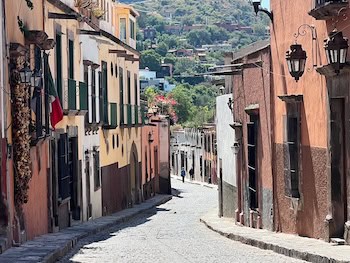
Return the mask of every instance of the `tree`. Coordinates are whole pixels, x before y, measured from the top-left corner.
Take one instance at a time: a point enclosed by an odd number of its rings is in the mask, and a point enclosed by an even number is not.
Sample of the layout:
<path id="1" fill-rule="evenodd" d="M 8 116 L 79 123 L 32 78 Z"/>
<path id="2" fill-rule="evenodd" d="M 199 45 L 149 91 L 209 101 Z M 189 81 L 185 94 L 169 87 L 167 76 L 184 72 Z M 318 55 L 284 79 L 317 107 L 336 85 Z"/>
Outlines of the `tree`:
<path id="1" fill-rule="evenodd" d="M 158 93 L 156 90 L 157 89 L 153 86 L 152 86 L 145 88 L 144 95 L 145 95 L 147 99 L 148 105 L 152 105 L 154 102 L 155 98 Z"/>
<path id="2" fill-rule="evenodd" d="M 164 63 L 169 64 L 175 65 L 177 60 L 175 56 L 171 54 L 167 54 L 165 58 L 164 59 Z"/>
<path id="3" fill-rule="evenodd" d="M 161 67 L 161 56 L 153 50 L 146 50 L 141 52 L 141 55 L 140 68 L 144 68 L 148 67 L 151 71 L 160 71 Z"/>
<path id="4" fill-rule="evenodd" d="M 195 73 L 194 70 L 195 65 L 196 67 L 196 63 L 194 60 L 187 58 L 180 58 L 176 60 L 175 66 L 174 75 L 190 75 Z"/>
<path id="5" fill-rule="evenodd" d="M 211 36 L 211 41 L 214 42 L 220 42 L 227 41 L 229 38 L 229 34 L 227 30 L 223 28 L 219 28 L 218 26 L 211 26 L 207 28 Z"/>
<path id="6" fill-rule="evenodd" d="M 166 43 L 162 42 L 160 42 L 157 46 L 157 48 L 155 50 L 157 53 L 163 57 L 166 56 L 167 53 L 169 48 L 168 47 Z"/>
<path id="7" fill-rule="evenodd" d="M 201 45 L 207 44 L 211 44 L 212 42 L 211 36 L 210 32 L 205 29 L 199 29 L 201 30 L 196 30 L 190 31 L 187 35 L 187 39 L 190 44 L 196 47 L 203 46 Z"/>
<path id="8" fill-rule="evenodd" d="M 185 122 L 189 119 L 190 111 L 192 105 L 192 101 L 189 85 L 183 84 L 177 86 L 172 90 L 171 94 L 172 98 L 178 102 L 175 106 L 174 104 L 174 109 L 178 118 L 178 122 L 180 123 L 184 123 Z"/>

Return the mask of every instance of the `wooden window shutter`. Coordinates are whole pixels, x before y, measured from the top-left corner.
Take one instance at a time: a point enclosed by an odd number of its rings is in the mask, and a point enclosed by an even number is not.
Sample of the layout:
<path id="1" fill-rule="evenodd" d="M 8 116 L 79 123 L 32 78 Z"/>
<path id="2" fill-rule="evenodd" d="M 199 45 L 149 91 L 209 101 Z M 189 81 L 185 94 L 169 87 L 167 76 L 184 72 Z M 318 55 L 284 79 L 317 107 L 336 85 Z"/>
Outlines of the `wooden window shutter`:
<path id="1" fill-rule="evenodd" d="M 66 199 L 66 198 L 70 197 L 70 176 L 68 167 L 67 163 L 68 159 L 68 137 L 66 133 L 65 134 L 61 134 L 58 143 L 58 173 L 59 191 L 59 195 L 62 200 Z"/>
<path id="2" fill-rule="evenodd" d="M 56 86 L 59 98 L 62 104 L 63 99 L 62 82 L 62 38 L 61 33 L 58 33 L 57 31 L 56 36 Z"/>

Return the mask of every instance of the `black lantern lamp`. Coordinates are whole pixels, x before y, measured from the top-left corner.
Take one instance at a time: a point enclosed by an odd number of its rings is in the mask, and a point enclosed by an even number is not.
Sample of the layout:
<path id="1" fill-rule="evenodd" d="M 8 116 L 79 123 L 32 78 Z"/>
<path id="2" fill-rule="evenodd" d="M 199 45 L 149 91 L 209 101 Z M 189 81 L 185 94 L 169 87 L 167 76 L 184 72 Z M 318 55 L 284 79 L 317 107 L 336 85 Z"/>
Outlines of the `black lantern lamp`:
<path id="1" fill-rule="evenodd" d="M 340 32 L 335 29 L 329 34 L 329 38 L 325 40 L 325 46 L 324 46 L 326 53 L 327 60 L 328 64 L 333 66 L 335 70 L 335 71 L 338 75 L 340 71 L 343 67 L 346 62 L 348 47 L 349 47 L 348 40 L 348 39 L 343 37 L 343 35 L 341 31 Z"/>
<path id="2" fill-rule="evenodd" d="M 298 44 L 294 44 L 293 46 L 292 44 L 289 51 L 287 51 L 286 57 L 289 73 L 290 73 L 292 77 L 294 77 L 297 82 L 299 79 L 303 74 L 305 69 L 306 59 L 307 58 L 306 53 L 302 48 L 302 46 Z"/>
<path id="3" fill-rule="evenodd" d="M 269 17 L 272 22 L 273 20 L 273 16 L 272 12 L 270 12 L 266 9 L 265 8 L 261 8 L 261 0 L 252 0 L 252 4 L 254 8 L 254 12 L 256 13 L 256 16 L 260 11 L 266 13 Z"/>
<path id="4" fill-rule="evenodd" d="M 148 134 L 148 142 L 151 143 L 154 141 L 153 134 L 154 133 L 150 131 Z"/>
<path id="5" fill-rule="evenodd" d="M 32 75 L 33 72 L 32 72 L 27 63 L 25 63 L 23 68 L 20 71 L 19 69 L 20 77 L 20 83 L 23 84 L 30 84 Z"/>
<path id="6" fill-rule="evenodd" d="M 40 88 L 42 85 L 42 75 L 40 70 L 37 70 L 33 75 L 32 73 L 31 80 L 31 85 L 36 88 Z"/>

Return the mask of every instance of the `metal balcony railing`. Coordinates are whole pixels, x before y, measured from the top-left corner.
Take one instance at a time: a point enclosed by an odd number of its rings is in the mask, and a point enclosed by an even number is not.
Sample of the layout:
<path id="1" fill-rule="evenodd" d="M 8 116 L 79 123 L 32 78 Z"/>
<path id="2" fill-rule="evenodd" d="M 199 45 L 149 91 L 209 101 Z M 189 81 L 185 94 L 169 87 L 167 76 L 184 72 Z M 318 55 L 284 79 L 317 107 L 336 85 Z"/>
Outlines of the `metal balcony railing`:
<path id="1" fill-rule="evenodd" d="M 348 6 L 348 0 L 314 0 L 312 10 L 310 10 L 308 14 L 313 17 L 317 20 L 327 20 L 339 15 L 339 10 Z"/>
<path id="2" fill-rule="evenodd" d="M 315 0 L 315 7 L 319 7 L 329 3 L 329 4 L 336 3 L 343 3 L 348 1 L 342 0 Z"/>

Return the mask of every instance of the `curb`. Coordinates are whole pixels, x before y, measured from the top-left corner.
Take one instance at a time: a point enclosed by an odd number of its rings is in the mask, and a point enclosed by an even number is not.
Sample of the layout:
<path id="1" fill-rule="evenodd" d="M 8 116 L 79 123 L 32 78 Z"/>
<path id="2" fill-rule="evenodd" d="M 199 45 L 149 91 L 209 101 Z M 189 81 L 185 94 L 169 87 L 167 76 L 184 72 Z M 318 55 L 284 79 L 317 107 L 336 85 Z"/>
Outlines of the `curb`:
<path id="1" fill-rule="evenodd" d="M 190 181 L 189 179 L 185 179 L 185 183 L 188 183 L 201 186 L 206 187 L 212 189 L 213 189 L 217 187 L 213 185 L 213 186 L 209 184 L 203 182 L 197 181 L 193 181 L 195 180 Z M 182 181 L 182 179 L 176 176 L 170 176 L 174 179 L 179 180 L 177 181 Z"/>
<path id="2" fill-rule="evenodd" d="M 27 262 L 36 262 L 53 263 L 62 258 L 74 248 L 80 240 L 106 230 L 119 224 L 126 222 L 134 217 L 151 209 L 172 200 L 172 195 L 157 195 L 140 204 L 142 207 L 135 207 L 123 210 L 108 216 L 101 217 L 94 220 L 88 221 L 78 225 L 70 227 L 56 233 L 51 233 L 41 236 L 36 239 L 27 242 L 18 247 L 14 247 L 7 250 L 2 254 L 0 254 L 0 262 L 5 263 L 11 263 L 27 259 Z M 30 254 L 26 255 L 24 250 L 31 250 Z M 153 198 L 156 198 L 153 204 L 152 201 Z"/>
<path id="3" fill-rule="evenodd" d="M 72 250 L 76 245 L 79 241 L 87 237 L 91 236 L 108 229 L 115 226 L 116 225 L 123 223 L 144 212 L 149 210 L 157 206 L 165 203 L 171 200 L 173 196 L 165 196 L 165 197 L 153 204 L 149 207 L 143 208 L 137 211 L 133 212 L 129 215 L 123 216 L 113 221 L 113 222 L 102 225 L 91 230 L 87 230 L 86 233 L 79 235 L 78 237 L 74 238 L 69 241 L 63 246 L 52 253 L 46 256 L 41 262 L 46 263 L 53 263 L 62 258 Z M 69 231 L 69 228 L 66 230 Z M 74 229 L 70 230 L 74 231 Z"/>
<path id="4" fill-rule="evenodd" d="M 350 261 L 339 260 L 304 251 L 300 251 L 292 249 L 275 244 L 269 243 L 255 239 L 246 237 L 245 236 L 232 233 L 227 233 L 220 230 L 216 229 L 211 225 L 205 219 L 201 218 L 200 220 L 206 227 L 215 232 L 225 237 L 238 242 L 255 247 L 266 250 L 270 250 L 276 253 L 284 255 L 293 258 L 316 263 L 346 263 Z"/>

